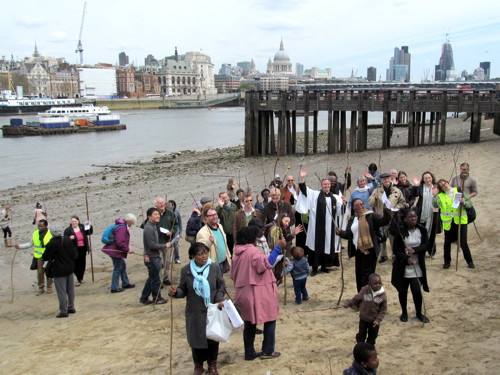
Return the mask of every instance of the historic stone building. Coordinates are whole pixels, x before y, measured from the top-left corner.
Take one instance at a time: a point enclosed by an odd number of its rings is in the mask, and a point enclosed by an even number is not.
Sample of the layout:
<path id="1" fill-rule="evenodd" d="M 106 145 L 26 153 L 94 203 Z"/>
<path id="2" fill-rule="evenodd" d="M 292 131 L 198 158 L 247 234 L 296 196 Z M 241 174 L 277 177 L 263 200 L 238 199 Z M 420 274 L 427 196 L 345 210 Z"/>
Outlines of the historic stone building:
<path id="1" fill-rule="evenodd" d="M 190 95 L 211 95 L 217 93 L 214 82 L 214 67 L 209 56 L 198 52 L 188 52 L 184 55 L 178 55 L 176 47 L 174 56 L 167 57 L 162 61 L 161 68 L 156 72 L 158 84 L 160 88 L 161 95 L 171 96 Z"/>

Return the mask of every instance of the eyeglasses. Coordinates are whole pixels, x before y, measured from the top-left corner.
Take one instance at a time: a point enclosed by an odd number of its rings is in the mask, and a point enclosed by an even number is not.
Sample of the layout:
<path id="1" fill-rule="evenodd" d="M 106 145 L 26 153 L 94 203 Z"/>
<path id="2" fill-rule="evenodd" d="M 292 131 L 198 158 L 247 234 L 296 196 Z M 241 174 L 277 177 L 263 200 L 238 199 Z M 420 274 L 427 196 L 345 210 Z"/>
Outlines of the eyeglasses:
<path id="1" fill-rule="evenodd" d="M 254 201 L 252 200 L 254 199 L 251 199 L 243 201 L 246 203 Z"/>

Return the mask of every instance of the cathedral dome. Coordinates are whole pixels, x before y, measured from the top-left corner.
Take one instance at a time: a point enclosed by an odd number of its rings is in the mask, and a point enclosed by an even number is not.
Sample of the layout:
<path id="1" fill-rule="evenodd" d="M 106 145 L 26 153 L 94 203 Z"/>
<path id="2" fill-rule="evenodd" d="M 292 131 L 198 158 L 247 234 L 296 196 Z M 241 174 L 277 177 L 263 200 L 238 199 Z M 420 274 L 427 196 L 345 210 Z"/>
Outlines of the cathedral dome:
<path id="1" fill-rule="evenodd" d="M 291 61 L 289 55 L 284 51 L 284 47 L 283 42 L 281 39 L 280 47 L 279 51 L 275 53 L 274 60 L 276 62 L 280 61 L 284 61 L 288 62 Z"/>

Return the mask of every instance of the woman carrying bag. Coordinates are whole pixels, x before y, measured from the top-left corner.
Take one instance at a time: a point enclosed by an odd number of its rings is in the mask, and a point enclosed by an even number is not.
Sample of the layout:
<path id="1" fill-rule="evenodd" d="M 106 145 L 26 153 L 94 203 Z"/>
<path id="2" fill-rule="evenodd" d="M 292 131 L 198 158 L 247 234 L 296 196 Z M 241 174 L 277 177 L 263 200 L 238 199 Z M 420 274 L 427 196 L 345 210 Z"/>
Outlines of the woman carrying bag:
<path id="1" fill-rule="evenodd" d="M 226 291 L 224 280 L 218 264 L 212 262 L 209 256 L 209 250 L 207 246 L 198 242 L 191 245 L 188 252 L 190 260 L 188 264 L 181 269 L 180 281 L 177 287 L 171 286 L 169 292 L 170 296 L 176 298 L 187 298 L 185 314 L 186 316 L 186 330 L 188 343 L 192 350 L 192 354 L 194 365 L 194 375 L 200 375 L 204 374 L 203 362 L 208 361 L 208 370 L 210 375 L 218 375 L 217 366 L 217 360 L 220 343 L 206 338 L 207 307 L 212 303 L 217 303 L 220 310 L 223 305 L 223 298 Z"/>

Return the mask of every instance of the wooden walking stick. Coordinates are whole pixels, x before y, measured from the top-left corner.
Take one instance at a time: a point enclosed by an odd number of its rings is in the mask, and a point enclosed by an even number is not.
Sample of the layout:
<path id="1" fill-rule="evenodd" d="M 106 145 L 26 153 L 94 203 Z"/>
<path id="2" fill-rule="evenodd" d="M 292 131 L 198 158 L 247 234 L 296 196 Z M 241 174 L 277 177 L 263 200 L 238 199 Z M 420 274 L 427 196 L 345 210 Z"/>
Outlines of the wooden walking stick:
<path id="1" fill-rule="evenodd" d="M 173 361 L 173 315 L 174 317 L 173 310 L 173 297 L 170 297 L 170 314 L 171 312 L 170 321 L 170 359 L 169 357 L 170 365 L 170 375 L 172 375 Z M 170 266 L 171 284 L 174 285 L 173 280 L 173 274 L 174 254 L 174 250 L 173 248 L 170 255 L 170 262 L 171 260 Z"/>
<path id="2" fill-rule="evenodd" d="M 16 256 L 18 250 L 16 247 L 14 254 L 13 259 L 12 257 L 11 268 L 11 273 L 10 277 L 11 285 L 11 301 L 9 302 L 13 303 L 14 299 L 14 290 L 13 273 L 13 269 Z"/>
<path id="3" fill-rule="evenodd" d="M 461 236 L 461 229 L 462 225 L 461 220 L 462 215 L 463 203 L 461 202 L 459 206 L 458 221 L 459 221 L 458 226 L 457 246 L 456 257 L 456 271 L 458 271 L 458 260 L 460 248 Z M 461 179 L 461 186 L 462 198 L 464 198 L 464 186 L 465 180 L 463 175 L 460 175 Z"/>
<path id="4" fill-rule="evenodd" d="M 95 281 L 94 274 L 93 260 L 92 251 L 92 244 L 91 235 L 90 233 L 88 237 L 89 241 L 89 249 L 91 264 L 92 282 L 94 282 Z M 86 205 L 87 221 L 90 222 L 89 212 L 88 199 L 88 191 L 89 190 L 85 189 L 85 199 Z"/>

